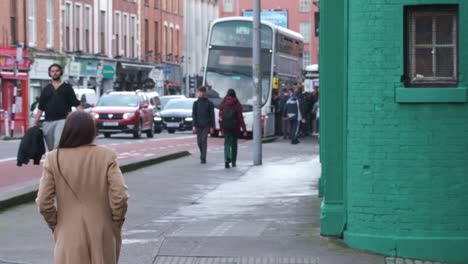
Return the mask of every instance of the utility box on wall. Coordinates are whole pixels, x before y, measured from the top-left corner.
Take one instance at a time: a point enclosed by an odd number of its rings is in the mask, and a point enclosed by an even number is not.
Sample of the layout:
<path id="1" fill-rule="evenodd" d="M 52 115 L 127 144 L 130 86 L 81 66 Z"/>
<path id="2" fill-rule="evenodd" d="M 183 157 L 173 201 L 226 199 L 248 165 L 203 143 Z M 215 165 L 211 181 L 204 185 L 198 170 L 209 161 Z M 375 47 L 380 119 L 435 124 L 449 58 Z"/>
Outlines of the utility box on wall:
<path id="1" fill-rule="evenodd" d="M 417 259 L 468 263 L 468 198 L 467 186 L 468 160 L 468 95 L 468 33 L 465 29 L 468 25 L 468 2 L 460 0 L 344 0 L 340 1 L 320 1 L 320 13 L 321 133 L 322 186 L 324 200 L 321 221 L 321 234 L 341 236 L 352 247 L 385 254 Z"/>

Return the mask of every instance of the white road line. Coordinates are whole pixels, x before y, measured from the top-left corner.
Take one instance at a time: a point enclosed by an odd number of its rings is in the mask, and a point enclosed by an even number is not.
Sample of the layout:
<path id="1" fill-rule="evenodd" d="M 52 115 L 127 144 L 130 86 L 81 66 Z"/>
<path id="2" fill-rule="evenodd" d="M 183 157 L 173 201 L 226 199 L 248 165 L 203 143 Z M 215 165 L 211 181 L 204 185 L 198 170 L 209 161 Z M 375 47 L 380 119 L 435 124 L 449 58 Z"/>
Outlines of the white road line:
<path id="1" fill-rule="evenodd" d="M 5 162 L 14 160 L 18 159 L 15 157 L 10 158 L 0 159 L 0 162 Z"/>

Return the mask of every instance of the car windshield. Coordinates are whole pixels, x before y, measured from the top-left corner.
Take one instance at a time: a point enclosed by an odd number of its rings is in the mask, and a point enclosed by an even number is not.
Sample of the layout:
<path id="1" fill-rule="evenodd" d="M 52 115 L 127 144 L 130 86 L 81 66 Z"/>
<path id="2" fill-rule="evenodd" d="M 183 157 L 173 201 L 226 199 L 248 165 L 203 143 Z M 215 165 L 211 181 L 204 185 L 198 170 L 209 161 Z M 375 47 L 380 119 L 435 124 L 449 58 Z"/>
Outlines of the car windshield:
<path id="1" fill-rule="evenodd" d="M 162 96 L 164 97 L 160 97 L 160 100 L 161 108 L 164 108 L 167 103 L 172 99 L 179 99 L 184 97 L 182 96 Z"/>
<path id="2" fill-rule="evenodd" d="M 110 106 L 129 107 L 136 107 L 138 104 L 138 100 L 137 96 L 131 95 L 106 95 L 102 97 L 101 97 L 97 104 L 97 106 Z"/>
<path id="3" fill-rule="evenodd" d="M 194 100 L 179 100 L 173 99 L 168 102 L 164 108 L 164 110 L 173 109 L 177 109 L 192 110 Z"/>

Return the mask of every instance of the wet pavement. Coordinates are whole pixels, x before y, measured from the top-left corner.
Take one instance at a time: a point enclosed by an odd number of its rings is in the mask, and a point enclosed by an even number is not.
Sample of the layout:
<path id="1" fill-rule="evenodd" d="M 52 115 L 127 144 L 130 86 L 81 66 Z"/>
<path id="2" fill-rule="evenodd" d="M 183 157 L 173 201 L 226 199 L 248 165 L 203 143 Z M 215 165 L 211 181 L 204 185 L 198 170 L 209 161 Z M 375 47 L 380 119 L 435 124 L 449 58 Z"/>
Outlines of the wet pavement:
<path id="1" fill-rule="evenodd" d="M 197 151 L 191 156 L 124 174 L 131 195 L 127 220 L 124 226 L 122 254 L 120 263 L 155 263 L 162 264 L 195 263 L 264 264 L 385 263 L 384 257 L 350 249 L 339 239 L 319 236 L 319 221 L 321 200 L 317 195 L 317 182 L 320 175 L 320 166 L 318 156 L 318 145 L 315 138 L 306 138 L 298 146 L 282 140 L 263 145 L 263 166 L 252 166 L 252 141 L 240 145 L 238 167 L 224 170 L 222 146 L 213 148 L 208 152 L 208 164 L 200 165 Z M 5 261 L 16 263 L 52 263 L 53 244 L 51 235 L 33 203 L 0 213 L 0 262 Z"/>

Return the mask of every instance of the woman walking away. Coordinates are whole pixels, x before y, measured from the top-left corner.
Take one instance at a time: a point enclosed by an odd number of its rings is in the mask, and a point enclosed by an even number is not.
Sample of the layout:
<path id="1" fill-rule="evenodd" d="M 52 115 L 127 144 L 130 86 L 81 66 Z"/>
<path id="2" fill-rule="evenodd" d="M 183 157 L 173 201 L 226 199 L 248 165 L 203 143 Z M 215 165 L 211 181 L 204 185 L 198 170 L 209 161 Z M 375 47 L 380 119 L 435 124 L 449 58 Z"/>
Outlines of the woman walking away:
<path id="1" fill-rule="evenodd" d="M 128 192 L 117 161 L 117 156 L 114 151 L 105 147 L 94 145 L 94 141 L 96 133 L 94 121 L 87 112 L 77 111 L 69 115 L 65 123 L 63 133 L 57 149 L 46 154 L 38 195 L 36 202 L 42 215 L 53 233 L 55 242 L 54 255 L 55 263 L 66 264 L 117 264 L 119 258 L 121 243 L 121 230 L 124 222 L 127 209 Z"/>
<path id="2" fill-rule="evenodd" d="M 242 106 L 238 100 L 235 92 L 233 89 L 229 89 L 223 101 L 220 105 L 219 118 L 219 122 L 222 132 L 224 135 L 224 148 L 225 168 L 229 168 L 231 161 L 232 167 L 236 167 L 237 151 L 237 141 L 241 131 L 245 134 L 246 132 L 246 128 L 242 113 Z"/>

